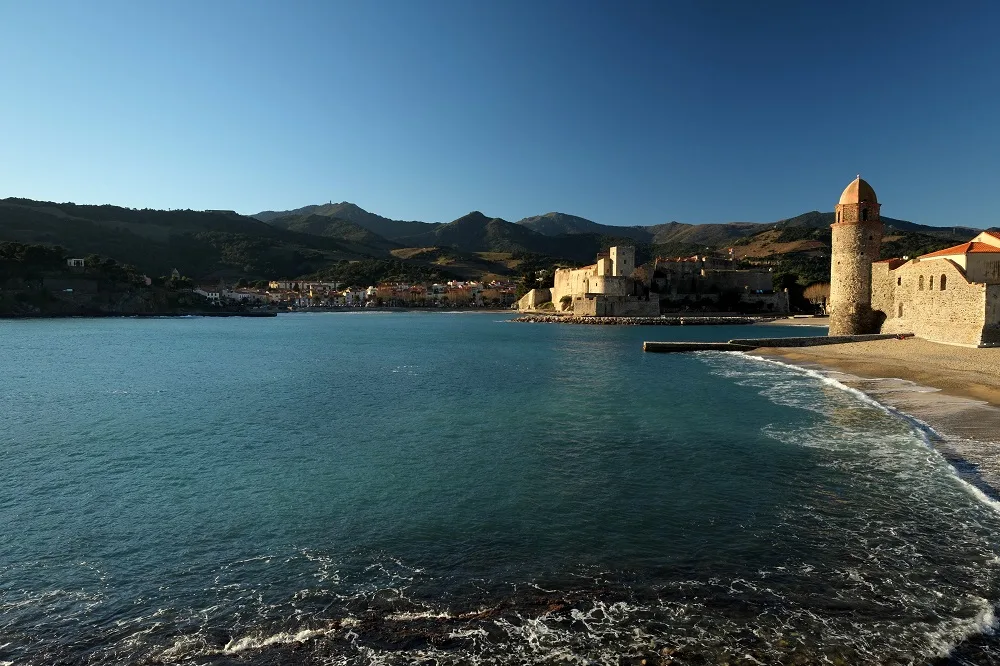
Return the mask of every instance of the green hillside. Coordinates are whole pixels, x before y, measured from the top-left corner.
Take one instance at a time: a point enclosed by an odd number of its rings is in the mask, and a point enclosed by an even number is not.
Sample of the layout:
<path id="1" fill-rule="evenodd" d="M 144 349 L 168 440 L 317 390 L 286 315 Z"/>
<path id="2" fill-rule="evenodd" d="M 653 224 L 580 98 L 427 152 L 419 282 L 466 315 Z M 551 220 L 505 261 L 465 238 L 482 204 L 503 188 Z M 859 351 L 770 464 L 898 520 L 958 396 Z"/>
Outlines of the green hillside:
<path id="1" fill-rule="evenodd" d="M 385 254 L 394 249 L 401 246 L 397 243 L 390 241 L 364 227 L 345 219 L 310 213 L 312 214 L 293 215 L 275 218 L 267 222 L 270 226 L 299 233 L 308 234 L 341 240 L 354 245 L 360 250 L 368 250 L 368 254 L 377 255 Z"/>
<path id="2" fill-rule="evenodd" d="M 239 278 L 263 279 L 277 275 L 300 275 L 312 272 L 336 261 L 366 256 L 364 249 L 341 241 L 276 228 L 254 219 L 230 213 L 179 211 L 138 210 L 112 206 L 83 206 L 70 203 L 40 202 L 22 199 L 0 200 L 0 240 L 63 246 L 74 256 L 100 254 L 137 267 L 142 272 L 152 276 L 167 274 L 174 268 L 197 279 Z"/>
<path id="3" fill-rule="evenodd" d="M 394 240 L 404 237 L 415 236 L 429 232 L 440 224 L 394 220 L 369 212 L 350 202 L 342 202 L 308 206 L 290 211 L 264 211 L 253 216 L 258 220 L 270 223 L 279 218 L 291 216 L 317 216 L 337 218 L 351 222 L 367 229 L 377 235 L 389 240 Z"/>
<path id="4" fill-rule="evenodd" d="M 640 263 L 654 257 L 721 251 L 734 247 L 745 261 L 767 264 L 796 283 L 821 278 L 829 271 L 829 227 L 834 214 L 815 211 L 769 224 L 733 223 L 691 225 L 675 222 L 647 227 L 620 227 L 598 224 L 579 217 L 554 212 L 513 223 L 475 211 L 450 223 L 434 224 L 390 220 L 345 202 L 281 213 L 269 211 L 252 218 L 227 211 L 156 210 L 5 199 L 0 201 L 0 241 L 64 247 L 73 257 L 97 254 L 113 258 L 151 276 L 167 275 L 174 268 L 198 281 L 291 278 L 313 275 L 371 277 L 373 282 L 400 276 L 465 279 L 522 274 L 528 266 L 578 265 L 592 262 L 597 253 L 617 244 L 635 244 Z M 913 256 L 970 239 L 978 229 L 929 227 L 886 217 L 886 254 Z"/>

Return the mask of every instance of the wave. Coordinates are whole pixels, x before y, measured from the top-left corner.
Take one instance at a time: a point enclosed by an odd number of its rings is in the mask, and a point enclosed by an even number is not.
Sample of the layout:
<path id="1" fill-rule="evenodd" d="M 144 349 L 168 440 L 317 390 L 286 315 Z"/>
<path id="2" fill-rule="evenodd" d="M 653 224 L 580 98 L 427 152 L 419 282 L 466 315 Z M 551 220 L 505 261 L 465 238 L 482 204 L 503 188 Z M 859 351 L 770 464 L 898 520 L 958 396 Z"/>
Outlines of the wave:
<path id="1" fill-rule="evenodd" d="M 778 368 L 803 376 L 835 389 L 867 406 L 878 410 L 907 424 L 915 437 L 932 453 L 959 487 L 981 505 L 1000 515 L 1000 502 L 963 476 L 953 462 L 936 445 L 949 440 L 949 435 L 938 431 L 928 423 L 914 415 L 882 402 L 860 389 L 850 386 L 822 371 L 777 360 L 739 352 L 698 352 L 707 357 L 724 355 L 737 356 L 750 362 Z M 996 614 L 998 603 L 980 596 L 971 600 L 979 609 L 972 617 L 943 620 L 936 628 L 927 630 L 925 637 L 932 651 L 940 658 L 949 658 L 961 644 L 977 637 L 994 635 L 1000 624 Z M 807 401 L 792 395 L 775 395 L 766 390 L 760 392 L 781 404 L 816 411 L 823 411 Z M 730 369 L 720 369 L 719 374 L 735 379 L 756 373 Z M 910 390 L 925 392 L 934 390 L 914 385 Z M 970 406 L 982 403 L 969 399 Z M 995 495 L 998 490 L 988 487 Z M 778 385 L 779 392 L 784 388 Z"/>
<path id="2" fill-rule="evenodd" d="M 935 447 L 935 442 L 947 440 L 948 434 L 939 432 L 926 422 L 913 415 L 881 402 L 859 389 L 849 386 L 821 371 L 773 359 L 761 357 L 740 352 L 721 352 L 723 354 L 736 355 L 754 362 L 759 362 L 781 367 L 812 378 L 852 396 L 864 403 L 909 424 L 912 430 L 926 447 L 939 455 L 947 468 L 967 493 L 991 509 L 1000 514 L 1000 501 L 984 492 L 974 484 L 963 478 L 956 467 Z M 981 404 L 977 401 L 969 400 L 969 404 Z M 703 354 L 720 353 L 720 352 L 698 352 Z M 1000 488 L 994 491 L 1000 494 Z"/>

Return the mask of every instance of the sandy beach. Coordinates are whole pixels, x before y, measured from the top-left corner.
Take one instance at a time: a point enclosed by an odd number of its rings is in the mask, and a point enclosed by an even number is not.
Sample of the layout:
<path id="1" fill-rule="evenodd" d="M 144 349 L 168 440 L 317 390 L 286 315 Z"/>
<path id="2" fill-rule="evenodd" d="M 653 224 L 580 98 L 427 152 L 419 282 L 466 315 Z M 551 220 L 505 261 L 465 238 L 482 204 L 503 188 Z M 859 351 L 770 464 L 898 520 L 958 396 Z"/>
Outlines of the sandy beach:
<path id="1" fill-rule="evenodd" d="M 796 317 L 785 317 L 764 322 L 759 322 L 754 325 L 771 326 L 792 326 L 815 327 L 824 327 L 829 326 L 829 317 L 805 317 L 800 316 Z"/>
<path id="2" fill-rule="evenodd" d="M 945 394 L 976 399 L 1000 408 L 1000 348 L 971 348 L 940 344 L 914 338 L 902 340 L 888 340 L 814 347 L 762 349 L 753 353 L 758 355 L 780 357 L 795 363 L 805 362 L 867 378 L 898 378 L 937 389 Z"/>
<path id="3" fill-rule="evenodd" d="M 886 406 L 908 415 L 929 427 L 928 436 L 930 443 L 952 463 L 960 476 L 993 497 L 1000 500 L 1000 348 L 970 348 L 939 344 L 915 338 L 812 347 L 762 349 L 749 353 L 765 358 L 782 361 L 817 371 L 849 387 L 862 391 Z"/>

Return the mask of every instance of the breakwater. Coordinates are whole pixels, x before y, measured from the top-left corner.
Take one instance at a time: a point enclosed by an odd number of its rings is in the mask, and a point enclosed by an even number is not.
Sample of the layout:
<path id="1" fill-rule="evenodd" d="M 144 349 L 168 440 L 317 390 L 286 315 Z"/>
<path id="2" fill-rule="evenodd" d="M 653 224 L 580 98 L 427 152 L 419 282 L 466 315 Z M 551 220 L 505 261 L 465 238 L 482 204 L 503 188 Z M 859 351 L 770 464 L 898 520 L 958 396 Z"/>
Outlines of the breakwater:
<path id="1" fill-rule="evenodd" d="M 526 314 L 511 320 L 512 322 L 535 323 L 554 323 L 588 325 L 652 326 L 709 325 L 743 325 L 775 320 L 775 317 L 727 316 L 679 316 L 633 317 L 625 316 L 615 317 Z"/>
<path id="2" fill-rule="evenodd" d="M 764 347 L 804 347 L 862 342 L 890 339 L 904 339 L 914 336 L 910 333 L 904 334 L 887 334 L 832 336 L 742 339 L 735 339 L 725 342 L 647 341 L 643 343 L 643 351 L 649 352 L 672 353 L 713 350 L 718 351 L 749 351 Z"/>

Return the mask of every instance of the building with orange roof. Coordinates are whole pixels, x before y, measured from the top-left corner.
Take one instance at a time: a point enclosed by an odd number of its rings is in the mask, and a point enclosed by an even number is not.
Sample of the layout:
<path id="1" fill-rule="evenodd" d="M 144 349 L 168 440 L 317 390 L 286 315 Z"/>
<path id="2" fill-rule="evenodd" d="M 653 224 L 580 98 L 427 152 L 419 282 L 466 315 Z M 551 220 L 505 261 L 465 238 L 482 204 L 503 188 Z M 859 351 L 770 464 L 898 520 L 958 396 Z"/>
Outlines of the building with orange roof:
<path id="1" fill-rule="evenodd" d="M 931 341 L 968 346 L 1000 346 L 1000 232 L 984 231 L 968 242 L 917 257 L 878 260 L 883 227 L 879 218 L 880 206 L 870 185 L 858 178 L 846 188 L 836 211 L 836 221 L 833 225 L 833 249 L 831 260 L 830 334 L 877 333 L 911 333 Z"/>

